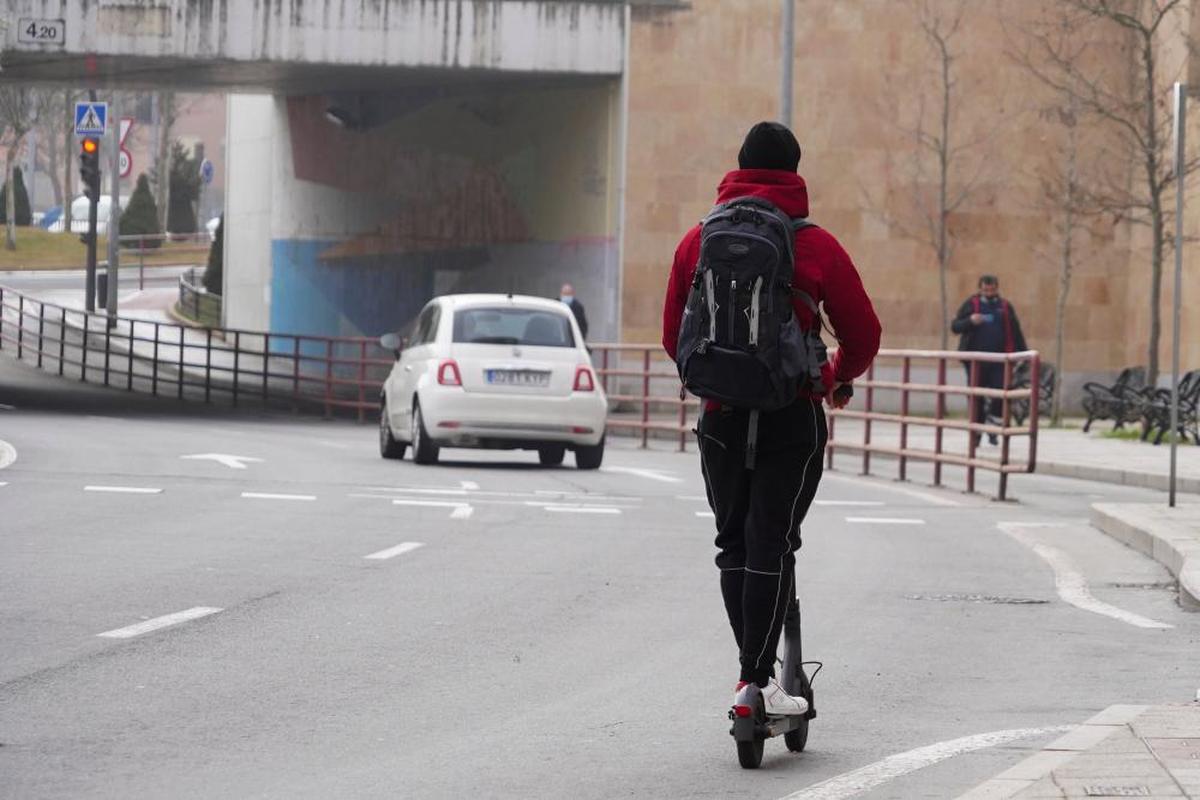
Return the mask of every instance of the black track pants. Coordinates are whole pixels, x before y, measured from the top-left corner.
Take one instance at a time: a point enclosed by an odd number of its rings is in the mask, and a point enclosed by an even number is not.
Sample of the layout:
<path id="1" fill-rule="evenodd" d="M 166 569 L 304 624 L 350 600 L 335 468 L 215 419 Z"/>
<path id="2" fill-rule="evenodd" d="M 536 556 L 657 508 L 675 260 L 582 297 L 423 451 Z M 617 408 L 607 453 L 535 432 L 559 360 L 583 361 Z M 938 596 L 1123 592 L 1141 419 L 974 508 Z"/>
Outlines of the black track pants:
<path id="1" fill-rule="evenodd" d="M 1004 388 L 1004 365 L 1000 363 L 981 363 L 978 367 L 978 381 L 975 386 L 986 388 L 1000 389 Z M 1001 398 L 976 397 L 971 399 L 974 407 L 974 421 L 980 423 L 986 422 L 988 416 L 999 419 L 1003 412 L 1003 402 Z M 971 383 L 972 366 L 968 362 L 965 366 L 968 384 Z"/>
<path id="2" fill-rule="evenodd" d="M 822 474 L 823 454 L 827 436 L 825 416 L 820 402 L 803 399 L 780 411 L 760 413 L 755 470 L 746 469 L 746 445 L 750 412 L 743 410 L 706 411 L 698 428 L 701 463 L 710 505 L 716 517 L 718 554 L 715 561 L 721 572 L 721 586 L 724 602 L 740 653 L 741 679 L 764 684 L 774 673 L 774 662 L 787 605 L 793 594 L 795 552 L 801 545 L 800 526 L 813 500 Z"/>

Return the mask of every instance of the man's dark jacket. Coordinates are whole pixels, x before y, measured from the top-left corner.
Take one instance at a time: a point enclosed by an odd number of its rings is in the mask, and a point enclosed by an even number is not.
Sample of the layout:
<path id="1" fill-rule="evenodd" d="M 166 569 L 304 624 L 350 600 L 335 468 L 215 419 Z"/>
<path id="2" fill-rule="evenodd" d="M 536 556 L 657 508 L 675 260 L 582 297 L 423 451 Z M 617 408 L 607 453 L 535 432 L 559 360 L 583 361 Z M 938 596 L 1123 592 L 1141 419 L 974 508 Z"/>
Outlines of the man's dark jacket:
<path id="1" fill-rule="evenodd" d="M 1016 312 L 1011 303 L 1000 297 L 997 306 L 1003 332 L 1003 349 L 988 345 L 986 341 L 988 332 L 986 324 L 975 326 L 970 319 L 973 313 L 989 313 L 988 303 L 981 295 L 977 294 L 970 297 L 963 303 L 951 325 L 952 332 L 960 334 L 959 350 L 979 352 L 1020 352 L 1028 349 Z"/>
<path id="2" fill-rule="evenodd" d="M 585 310 L 582 304 L 576 296 L 570 304 L 570 307 L 580 329 L 581 334 L 586 339 L 588 332 L 588 324 Z"/>

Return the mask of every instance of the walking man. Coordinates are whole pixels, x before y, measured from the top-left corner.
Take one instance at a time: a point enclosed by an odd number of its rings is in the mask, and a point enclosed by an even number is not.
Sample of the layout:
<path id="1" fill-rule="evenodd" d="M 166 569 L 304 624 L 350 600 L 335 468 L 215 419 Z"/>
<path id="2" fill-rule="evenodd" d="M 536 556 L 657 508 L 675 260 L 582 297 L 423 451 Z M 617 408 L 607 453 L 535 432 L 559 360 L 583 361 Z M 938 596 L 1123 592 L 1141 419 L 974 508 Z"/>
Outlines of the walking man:
<path id="1" fill-rule="evenodd" d="M 561 289 L 560 296 L 560 300 L 565 304 L 569 306 L 575 318 L 580 329 L 581 334 L 586 340 L 588 333 L 588 323 L 586 313 L 583 305 L 576 296 L 572 284 L 568 283 L 564 283 Z"/>
<path id="2" fill-rule="evenodd" d="M 768 715 L 806 714 L 809 706 L 805 698 L 788 696 L 774 676 L 774 663 L 786 609 L 794 593 L 795 551 L 801 546 L 800 527 L 818 488 L 827 433 L 822 400 L 841 408 L 849 400 L 849 382 L 864 372 L 878 350 L 881 326 L 851 259 L 832 235 L 807 221 L 809 207 L 806 184 L 797 171 L 802 152 L 792 132 L 782 124 L 763 122 L 751 128 L 738 155 L 739 169 L 728 172 L 717 189 L 717 204 L 748 198 L 768 201 L 790 221 L 784 241 L 792 240 L 792 265 L 786 265 L 782 286 L 801 329 L 816 337 L 821 329 L 815 303 L 821 303 L 841 344 L 832 364 L 821 363 L 819 389 L 807 388 L 779 410 L 757 411 L 707 400 L 697 429 L 702 470 L 709 502 L 716 518 L 716 558 L 724 604 L 739 652 L 740 667 L 734 705 L 748 705 L 753 692 L 760 692 Z M 707 271 L 695 288 L 714 286 L 708 264 L 699 263 L 714 245 L 702 244 L 703 224 L 688 230 L 676 250 L 667 288 L 663 320 L 663 346 L 674 359 L 678 354 L 682 318 L 699 266 Z M 721 309 L 712 319 L 712 331 L 728 327 L 750 332 L 751 351 L 775 346 L 774 342 L 756 342 L 755 319 L 774 313 L 756 302 L 744 315 L 739 306 L 748 286 L 738 296 L 736 280 L 731 291 L 716 287 Z M 751 248 L 739 243 L 725 245 L 723 268 Z"/>
<path id="3" fill-rule="evenodd" d="M 979 292 L 965 300 L 951 324 L 951 330 L 960 335 L 959 351 L 1006 353 L 1025 351 L 1027 347 L 1016 312 L 1009 301 L 1000 297 L 998 277 L 984 274 L 979 280 Z M 1004 364 L 996 362 L 977 362 L 977 382 L 971 382 L 972 362 L 964 362 L 968 383 L 977 387 L 1004 389 Z M 972 405 L 971 422 L 987 422 L 1000 425 L 1003 406 L 1001 398 L 974 397 Z M 998 442 L 997 434 L 988 434 L 989 443 L 995 446 Z M 972 432 L 973 442 L 977 445 L 981 438 L 979 433 Z"/>

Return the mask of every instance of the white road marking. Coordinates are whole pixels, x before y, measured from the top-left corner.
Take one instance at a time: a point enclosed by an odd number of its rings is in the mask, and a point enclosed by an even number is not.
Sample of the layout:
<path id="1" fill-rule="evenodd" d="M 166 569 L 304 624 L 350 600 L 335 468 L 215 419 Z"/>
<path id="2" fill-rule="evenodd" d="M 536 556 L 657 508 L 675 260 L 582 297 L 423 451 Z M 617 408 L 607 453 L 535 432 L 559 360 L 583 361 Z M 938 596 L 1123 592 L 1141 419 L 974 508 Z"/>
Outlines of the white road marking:
<path id="1" fill-rule="evenodd" d="M 415 542 L 405 542 L 398 545 L 364 556 L 364 559 L 383 560 L 389 559 L 417 549 L 423 546 L 423 543 Z"/>
<path id="2" fill-rule="evenodd" d="M 104 485 L 88 485 L 84 487 L 84 491 L 88 492 L 111 493 L 146 494 L 161 494 L 163 490 L 161 488 L 143 487 Z"/>
<path id="3" fill-rule="evenodd" d="M 1100 601 L 1091 594 L 1085 577 L 1066 552 L 1042 543 L 1023 529 L 1030 528 L 1054 528 L 1066 526 L 1056 523 L 1034 523 L 1000 522 L 996 527 L 1031 549 L 1050 565 L 1054 573 L 1056 590 L 1062 600 L 1083 610 L 1110 617 L 1134 626 L 1149 629 L 1172 629 L 1173 625 L 1154 620 Z"/>
<path id="4" fill-rule="evenodd" d="M 615 507 L 595 506 L 584 506 L 552 505 L 543 505 L 544 511 L 555 513 L 572 513 L 595 514 L 621 514 L 621 509 Z"/>
<path id="5" fill-rule="evenodd" d="M 475 491 L 479 490 L 479 486 L 476 482 L 470 481 L 460 481 L 462 489 L 470 491 Z"/>
<path id="6" fill-rule="evenodd" d="M 204 607 L 195 607 L 183 611 L 158 617 L 125 627 L 97 634 L 98 637 L 113 638 L 130 638 L 160 629 L 220 612 L 222 608 Z"/>
<path id="7" fill-rule="evenodd" d="M 870 481 L 838 474 L 834 472 L 826 471 L 822 479 L 830 479 L 852 484 L 859 488 L 867 487 L 900 493 L 933 505 L 953 507 L 962 506 L 960 502 L 933 492 L 928 492 L 894 485 L 877 481 Z"/>
<path id="8" fill-rule="evenodd" d="M 459 502 L 431 500 L 407 499 L 392 499 L 392 504 L 400 506 L 411 506 L 441 508 L 450 508 L 454 509 L 469 508 L 470 504 Z"/>
<path id="9" fill-rule="evenodd" d="M 469 519 L 473 514 L 473 507 L 469 505 L 465 505 L 454 509 L 450 516 L 451 519 Z"/>
<path id="10" fill-rule="evenodd" d="M 872 517 L 849 516 L 845 518 L 847 522 L 855 523 L 876 524 L 907 525 L 922 525 L 926 524 L 924 519 L 910 518 L 894 518 Z"/>
<path id="11" fill-rule="evenodd" d="M 885 505 L 882 501 L 834 500 L 815 500 L 814 504 L 820 506 L 836 506 L 859 507 L 877 507 Z"/>
<path id="12" fill-rule="evenodd" d="M 676 484 L 683 483 L 683 479 L 674 476 L 659 470 L 637 468 L 620 466 L 601 467 L 601 472 L 613 474 L 626 474 L 657 481 Z"/>
<path id="13" fill-rule="evenodd" d="M 285 494 L 281 493 L 272 493 L 242 492 L 240 497 L 250 499 L 266 499 L 281 500 L 304 501 L 316 501 L 316 495 Z"/>
<path id="14" fill-rule="evenodd" d="M 707 502 L 708 500 L 707 496 L 693 495 L 677 495 L 676 499 L 689 502 Z"/>
<path id="15" fill-rule="evenodd" d="M 390 499 L 407 494 L 469 498 L 474 502 L 490 502 L 481 498 L 537 498 L 541 499 L 552 498 L 559 500 L 578 499 L 609 503 L 640 503 L 643 498 L 626 496 L 616 496 L 579 492 L 567 492 L 540 490 L 533 492 L 487 491 L 469 491 L 464 489 L 416 488 L 386 487 L 365 487 L 366 491 L 371 493 L 350 493 L 348 497 L 357 498 Z M 389 494 L 374 494 L 373 492 L 387 493 Z"/>
<path id="16" fill-rule="evenodd" d="M 197 454 L 180 456 L 181 460 L 210 460 L 231 468 L 242 470 L 247 469 L 246 463 L 262 463 L 263 459 L 253 457 L 214 453 L 208 453 L 206 454 Z"/>
<path id="17" fill-rule="evenodd" d="M 696 517 L 715 519 L 715 514 L 711 511 L 696 511 L 695 514 Z"/>
<path id="18" fill-rule="evenodd" d="M 12 445 L 0 439 L 0 469 L 6 468 L 17 460 L 17 450 Z"/>
<path id="19" fill-rule="evenodd" d="M 6 482 L 0 482 L 0 487 L 4 487 L 8 485 L 8 483 Z"/>
<path id="20" fill-rule="evenodd" d="M 930 745 L 893 755 L 862 768 L 825 780 L 786 796 L 780 800 L 840 800 L 857 796 L 893 779 L 961 754 L 1005 744 L 1022 739 L 1071 731 L 1075 726 L 1054 726 L 1050 727 L 1004 730 L 967 736 Z"/>

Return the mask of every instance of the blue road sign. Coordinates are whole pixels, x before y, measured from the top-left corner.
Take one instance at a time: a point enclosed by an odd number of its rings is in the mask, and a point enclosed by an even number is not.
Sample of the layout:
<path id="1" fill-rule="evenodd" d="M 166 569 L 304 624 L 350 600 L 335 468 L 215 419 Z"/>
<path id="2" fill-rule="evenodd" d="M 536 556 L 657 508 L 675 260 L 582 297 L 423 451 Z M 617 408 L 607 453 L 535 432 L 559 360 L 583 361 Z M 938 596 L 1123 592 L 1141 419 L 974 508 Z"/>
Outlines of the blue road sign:
<path id="1" fill-rule="evenodd" d="M 209 184 L 212 182 L 214 175 L 214 166 L 210 159 L 204 159 L 201 164 L 200 169 L 200 177 L 204 184 Z"/>
<path id="2" fill-rule="evenodd" d="M 106 129 L 107 113 L 108 107 L 106 102 L 95 102 L 85 101 L 76 103 L 74 118 L 76 136 L 104 136 Z"/>

